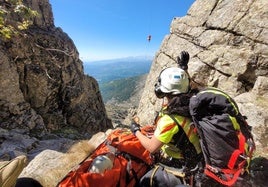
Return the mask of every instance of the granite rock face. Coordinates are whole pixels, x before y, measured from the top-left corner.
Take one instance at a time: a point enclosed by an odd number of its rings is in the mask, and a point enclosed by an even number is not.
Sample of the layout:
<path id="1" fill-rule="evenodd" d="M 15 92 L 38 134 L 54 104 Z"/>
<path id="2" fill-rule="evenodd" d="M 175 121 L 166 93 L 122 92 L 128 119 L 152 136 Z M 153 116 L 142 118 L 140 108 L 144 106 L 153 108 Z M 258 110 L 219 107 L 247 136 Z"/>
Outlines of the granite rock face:
<path id="1" fill-rule="evenodd" d="M 24 0 L 25 4 L 38 12 L 39 16 L 34 19 L 34 24 L 27 30 L 7 41 L 1 41 L 0 46 L 0 54 L 1 58 L 0 65 L 0 127 L 6 129 L 15 129 L 13 128 L 26 129 L 32 135 L 37 136 L 41 136 L 45 133 L 72 129 L 72 131 L 83 136 L 88 137 L 101 130 L 111 128 L 112 126 L 110 119 L 108 119 L 97 82 L 94 78 L 84 75 L 82 62 L 79 58 L 79 54 L 71 38 L 59 28 L 54 27 L 53 15 L 51 7 L 48 0 Z M 19 19 L 14 16 L 14 20 Z"/>
<path id="2" fill-rule="evenodd" d="M 24 0 L 23 2 L 34 10 L 38 11 L 39 15 L 33 21 L 33 25 L 28 29 L 15 36 L 10 40 L 0 40 L 0 157 L 0 161 L 5 160 L 10 160 L 20 155 L 27 155 L 29 164 L 22 173 L 22 177 L 30 177 L 37 180 L 44 186 L 56 186 L 57 182 L 75 165 L 83 159 L 94 149 L 93 145 L 100 143 L 103 139 L 99 141 L 93 138 L 94 142 L 86 141 L 82 142 L 78 139 L 88 139 L 98 132 L 112 128 L 111 120 L 108 117 L 106 111 L 100 92 L 97 81 L 92 77 L 84 75 L 82 62 L 79 58 L 79 54 L 71 38 L 59 28 L 54 26 L 52 10 L 48 0 Z M 10 17 L 9 19 L 16 21 L 19 17 Z M 1 3 L 8 3 L 5 1 L 0 0 Z M 56 171 L 49 175 L 51 170 Z"/>
<path id="3" fill-rule="evenodd" d="M 159 110 L 161 102 L 154 94 L 154 85 L 161 70 L 166 67 L 172 66 L 176 66 L 175 62 L 181 51 L 186 50 L 190 53 L 189 73 L 194 80 L 202 85 L 218 87 L 231 95 L 237 102 L 242 113 L 248 117 L 249 124 L 253 126 L 253 130 L 258 144 L 261 149 L 267 149 L 268 107 L 268 97 L 267 95 L 268 87 L 268 16 L 267 11 L 268 1 L 264 0 L 254 0 L 250 1 L 244 0 L 231 1 L 227 0 L 198 0 L 193 3 L 186 16 L 174 18 L 171 23 L 170 32 L 163 40 L 159 50 L 156 55 L 146 82 L 145 88 L 138 109 L 138 114 L 142 124 L 150 124 L 154 122 L 155 112 Z"/>

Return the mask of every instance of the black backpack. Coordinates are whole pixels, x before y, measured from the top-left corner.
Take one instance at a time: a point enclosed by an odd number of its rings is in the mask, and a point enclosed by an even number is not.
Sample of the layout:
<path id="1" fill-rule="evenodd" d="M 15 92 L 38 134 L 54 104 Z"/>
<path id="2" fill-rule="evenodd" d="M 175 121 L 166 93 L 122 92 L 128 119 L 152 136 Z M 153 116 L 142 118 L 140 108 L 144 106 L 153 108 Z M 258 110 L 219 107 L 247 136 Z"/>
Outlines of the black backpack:
<path id="1" fill-rule="evenodd" d="M 234 184 L 240 175 L 248 166 L 252 156 L 253 151 L 255 150 L 255 146 L 251 132 L 251 128 L 247 123 L 245 117 L 240 114 L 237 104 L 229 95 L 218 89 L 214 88 L 206 88 L 198 93 L 190 99 L 189 107 L 192 118 L 200 138 L 200 142 L 205 162 L 204 171 L 205 175 L 210 177 L 222 184 L 228 186 L 230 186 Z"/>

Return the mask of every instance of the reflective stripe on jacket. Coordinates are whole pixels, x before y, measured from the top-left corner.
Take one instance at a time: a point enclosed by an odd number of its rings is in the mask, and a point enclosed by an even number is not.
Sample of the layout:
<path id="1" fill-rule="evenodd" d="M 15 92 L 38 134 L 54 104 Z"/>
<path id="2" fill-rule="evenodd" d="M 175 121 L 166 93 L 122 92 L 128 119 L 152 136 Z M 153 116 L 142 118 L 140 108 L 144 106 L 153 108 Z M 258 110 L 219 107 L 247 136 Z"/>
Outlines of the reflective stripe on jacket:
<path id="1" fill-rule="evenodd" d="M 181 153 L 180 147 L 177 147 L 173 137 L 177 133 L 178 133 L 180 129 L 183 129 L 186 135 L 189 140 L 193 145 L 197 154 L 201 153 L 201 148 L 199 143 L 199 139 L 197 135 L 192 122 L 191 119 L 182 116 L 176 115 L 172 115 L 176 118 L 177 124 L 169 115 L 162 113 L 160 113 L 159 117 L 156 122 L 157 126 L 154 134 L 157 139 L 165 144 L 162 148 L 162 149 L 167 155 L 172 157 L 175 158 L 183 158 L 183 156 Z M 183 128 L 178 127 L 177 123 L 182 127 Z"/>

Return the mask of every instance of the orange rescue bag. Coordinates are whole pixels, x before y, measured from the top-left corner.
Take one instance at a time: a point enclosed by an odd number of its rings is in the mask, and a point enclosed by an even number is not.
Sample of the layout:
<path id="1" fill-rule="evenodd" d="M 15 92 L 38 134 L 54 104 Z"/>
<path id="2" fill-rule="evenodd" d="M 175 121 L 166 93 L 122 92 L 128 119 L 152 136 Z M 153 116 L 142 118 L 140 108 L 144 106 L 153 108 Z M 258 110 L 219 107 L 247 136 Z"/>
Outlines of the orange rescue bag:
<path id="1" fill-rule="evenodd" d="M 70 171 L 67 175 L 58 185 L 58 187 L 111 187 L 115 186 L 124 187 L 133 187 L 138 181 L 150 168 L 150 167 L 154 162 L 154 160 L 150 153 L 143 147 L 137 138 L 133 135 L 129 129 L 115 129 L 112 133 L 108 135 L 105 141 L 98 146 L 91 156 L 80 164 L 77 169 Z M 107 155 L 105 154 L 113 155 L 113 164 L 111 169 L 107 169 L 102 173 L 94 173 L 89 171 L 90 168 L 94 159 L 95 158 L 101 155 Z M 141 129 L 142 133 L 149 136 L 153 133 L 153 126 L 146 126 Z"/>

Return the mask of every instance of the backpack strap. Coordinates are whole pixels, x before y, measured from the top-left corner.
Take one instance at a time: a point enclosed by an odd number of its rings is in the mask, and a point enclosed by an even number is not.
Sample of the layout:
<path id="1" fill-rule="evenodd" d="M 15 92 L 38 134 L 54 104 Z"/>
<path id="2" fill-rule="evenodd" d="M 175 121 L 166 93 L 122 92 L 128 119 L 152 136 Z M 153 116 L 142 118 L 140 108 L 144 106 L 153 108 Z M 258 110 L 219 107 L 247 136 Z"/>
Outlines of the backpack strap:
<path id="1" fill-rule="evenodd" d="M 176 145 L 179 146 L 182 142 L 184 139 L 188 139 L 186 134 L 184 130 L 180 124 L 178 122 L 174 116 L 175 115 L 169 115 L 170 118 L 175 122 L 178 127 L 179 130 L 177 134 L 175 135 L 179 138 L 176 138 Z"/>
<path id="2" fill-rule="evenodd" d="M 150 187 L 154 186 L 153 185 L 153 180 L 157 170 L 159 169 L 159 165 L 156 165 L 154 168 L 150 177 Z"/>
<path id="3" fill-rule="evenodd" d="M 175 146 L 179 148 L 181 150 L 184 157 L 184 159 L 186 162 L 186 166 L 189 165 L 195 167 L 195 162 L 196 164 L 201 160 L 202 156 L 202 153 L 199 154 L 198 155 L 194 146 L 190 141 L 183 128 L 186 122 L 186 116 L 184 119 L 183 124 L 179 124 L 174 115 L 169 115 L 172 120 L 176 123 L 179 129 L 178 133 L 176 133 L 173 137 L 173 138 L 175 142 Z"/>
<path id="4" fill-rule="evenodd" d="M 204 172 L 206 175 L 212 178 L 222 184 L 228 186 L 232 186 L 237 180 L 242 171 L 243 168 L 239 168 L 238 170 L 233 170 L 223 171 L 224 176 L 223 174 L 223 176 L 227 179 L 225 180 L 218 176 L 219 175 L 214 173 L 216 172 L 209 170 L 211 169 L 207 169 L 210 167 L 206 165 Z"/>

